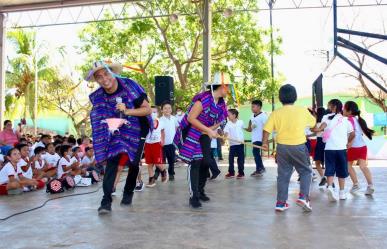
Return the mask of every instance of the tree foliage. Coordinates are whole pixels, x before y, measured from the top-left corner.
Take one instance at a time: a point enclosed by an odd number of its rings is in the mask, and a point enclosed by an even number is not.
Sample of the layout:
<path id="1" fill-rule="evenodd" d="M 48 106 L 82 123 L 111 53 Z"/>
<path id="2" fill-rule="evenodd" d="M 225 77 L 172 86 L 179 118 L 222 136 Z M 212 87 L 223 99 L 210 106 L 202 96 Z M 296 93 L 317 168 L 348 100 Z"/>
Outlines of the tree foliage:
<path id="1" fill-rule="evenodd" d="M 135 19 L 112 22 L 101 22 L 89 24 L 80 32 L 79 37 L 83 43 L 79 51 L 87 54 L 87 61 L 82 67 L 85 75 L 93 60 L 108 59 L 117 60 L 124 63 L 133 62 L 142 62 L 141 68 L 146 72 L 142 74 L 126 71 L 124 74 L 135 79 L 144 86 L 153 100 L 154 94 L 154 75 L 173 75 L 175 80 L 175 92 L 177 103 L 184 106 L 195 93 L 199 91 L 202 85 L 202 62 L 203 58 L 202 49 L 203 32 L 202 7 L 201 3 L 194 4 L 183 1 L 171 1 L 162 0 L 158 1 L 137 2 L 137 7 L 142 9 L 150 19 Z M 258 27 L 256 17 L 251 12 L 238 12 L 229 17 L 225 17 L 222 12 L 214 12 L 212 20 L 212 72 L 221 71 L 230 73 L 232 81 L 236 82 L 238 94 L 241 102 L 255 98 L 269 99 L 273 93 L 276 93 L 278 82 L 273 86 L 271 82 L 270 70 L 268 58 L 272 48 L 275 55 L 279 53 L 279 45 L 282 39 L 277 39 L 271 49 L 269 35 L 271 31 Z M 218 0 L 213 5 L 213 10 L 222 9 L 226 6 L 241 10 L 243 4 L 249 8 L 257 8 L 256 1 Z M 179 15 L 177 23 L 168 17 L 157 17 L 161 13 L 195 13 L 191 15 Z"/>

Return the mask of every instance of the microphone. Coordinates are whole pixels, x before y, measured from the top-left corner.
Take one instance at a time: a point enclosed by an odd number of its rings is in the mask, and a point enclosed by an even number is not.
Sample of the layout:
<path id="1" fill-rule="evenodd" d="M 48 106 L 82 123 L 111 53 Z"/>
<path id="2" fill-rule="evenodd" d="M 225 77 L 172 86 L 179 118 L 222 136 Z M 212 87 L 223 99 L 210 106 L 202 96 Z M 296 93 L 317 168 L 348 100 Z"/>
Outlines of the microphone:
<path id="1" fill-rule="evenodd" d="M 118 104 L 122 104 L 122 98 L 120 97 L 116 97 L 116 103 Z M 122 113 L 120 110 L 120 118 L 122 118 Z"/>

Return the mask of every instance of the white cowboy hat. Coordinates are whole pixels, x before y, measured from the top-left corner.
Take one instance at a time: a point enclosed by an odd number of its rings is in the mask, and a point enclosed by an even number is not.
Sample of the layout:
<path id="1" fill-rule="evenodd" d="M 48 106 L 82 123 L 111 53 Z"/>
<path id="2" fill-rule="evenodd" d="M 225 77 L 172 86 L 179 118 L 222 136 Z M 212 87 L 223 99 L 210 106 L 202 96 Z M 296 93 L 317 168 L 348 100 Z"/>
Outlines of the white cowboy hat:
<path id="1" fill-rule="evenodd" d="M 88 81 L 96 81 L 94 77 L 94 74 L 98 71 L 102 69 L 106 69 L 107 66 L 112 72 L 116 74 L 120 74 L 121 73 L 123 68 L 121 64 L 119 63 L 113 63 L 109 61 L 97 61 L 93 63 L 93 67 L 92 68 L 89 72 L 85 80 Z"/>

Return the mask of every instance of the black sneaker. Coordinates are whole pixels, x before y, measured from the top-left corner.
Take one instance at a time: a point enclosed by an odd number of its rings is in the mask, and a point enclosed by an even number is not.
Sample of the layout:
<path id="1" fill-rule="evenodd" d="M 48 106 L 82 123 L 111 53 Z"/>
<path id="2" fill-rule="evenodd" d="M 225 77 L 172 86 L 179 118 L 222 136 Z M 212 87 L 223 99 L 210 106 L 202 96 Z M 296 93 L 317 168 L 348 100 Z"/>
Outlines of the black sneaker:
<path id="1" fill-rule="evenodd" d="M 111 204 L 104 204 L 106 205 L 101 205 L 98 209 L 98 213 L 99 215 L 103 215 L 111 213 Z"/>
<path id="2" fill-rule="evenodd" d="M 260 171 L 255 171 L 249 176 L 254 177 L 259 177 L 263 176 L 263 173 L 260 173 Z"/>
<path id="3" fill-rule="evenodd" d="M 121 205 L 127 205 L 127 206 L 132 204 L 132 201 L 134 193 L 133 192 L 128 194 L 126 192 L 125 194 L 124 192 L 123 197 L 121 201 Z"/>
<path id="4" fill-rule="evenodd" d="M 221 171 L 217 172 L 217 173 L 212 175 L 210 178 L 210 180 L 214 180 L 220 175 Z"/>
<path id="5" fill-rule="evenodd" d="M 200 201 L 206 202 L 211 200 L 210 199 L 204 192 L 202 193 L 200 193 L 199 196 Z"/>
<path id="6" fill-rule="evenodd" d="M 199 200 L 200 199 L 196 197 L 192 197 L 189 199 L 189 203 L 192 208 L 198 209 L 202 207 L 202 205 Z"/>
<path id="7" fill-rule="evenodd" d="M 324 187 L 327 183 L 327 179 L 324 175 L 321 179 L 320 184 L 319 182 L 319 187 Z"/>
<path id="8" fill-rule="evenodd" d="M 175 179 L 174 175 L 169 175 L 169 181 L 174 181 Z"/>

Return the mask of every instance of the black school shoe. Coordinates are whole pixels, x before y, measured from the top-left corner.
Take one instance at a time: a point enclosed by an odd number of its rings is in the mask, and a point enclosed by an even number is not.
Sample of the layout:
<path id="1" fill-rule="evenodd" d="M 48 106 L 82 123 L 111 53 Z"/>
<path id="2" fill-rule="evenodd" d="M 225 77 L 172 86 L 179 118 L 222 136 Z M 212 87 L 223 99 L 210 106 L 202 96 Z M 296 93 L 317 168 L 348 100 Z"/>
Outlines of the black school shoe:
<path id="1" fill-rule="evenodd" d="M 125 193 L 124 192 L 123 197 L 121 201 L 121 205 L 125 205 L 128 206 L 132 204 L 132 201 L 134 193 L 133 192 L 131 193 Z"/>
<path id="2" fill-rule="evenodd" d="M 192 208 L 197 209 L 198 209 L 202 207 L 202 205 L 199 200 L 199 198 L 195 197 L 191 197 L 189 200 L 189 204 Z"/>
<path id="3" fill-rule="evenodd" d="M 210 198 L 203 192 L 204 193 L 200 193 L 199 196 L 200 201 L 206 202 L 210 201 Z"/>
<path id="4" fill-rule="evenodd" d="M 110 204 L 106 204 L 102 205 L 101 203 L 101 205 L 98 209 L 98 213 L 99 215 L 103 215 L 111 213 L 111 202 Z"/>
<path id="5" fill-rule="evenodd" d="M 175 179 L 174 175 L 169 175 L 169 181 L 174 181 Z"/>

